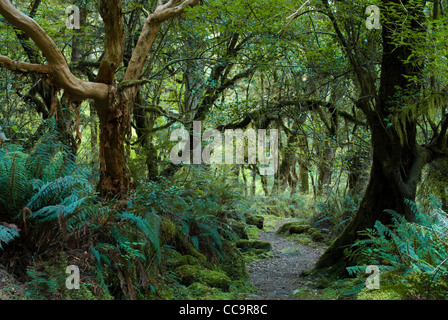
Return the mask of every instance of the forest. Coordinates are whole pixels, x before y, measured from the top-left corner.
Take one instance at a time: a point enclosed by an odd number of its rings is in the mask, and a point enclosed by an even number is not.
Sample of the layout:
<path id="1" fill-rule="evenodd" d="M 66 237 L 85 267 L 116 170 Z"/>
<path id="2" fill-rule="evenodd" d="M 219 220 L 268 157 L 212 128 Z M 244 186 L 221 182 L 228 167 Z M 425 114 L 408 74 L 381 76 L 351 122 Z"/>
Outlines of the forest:
<path id="1" fill-rule="evenodd" d="M 448 298 L 448 0 L 296 0 L 0 0 L 0 300 L 384 300 L 443 300 Z"/>

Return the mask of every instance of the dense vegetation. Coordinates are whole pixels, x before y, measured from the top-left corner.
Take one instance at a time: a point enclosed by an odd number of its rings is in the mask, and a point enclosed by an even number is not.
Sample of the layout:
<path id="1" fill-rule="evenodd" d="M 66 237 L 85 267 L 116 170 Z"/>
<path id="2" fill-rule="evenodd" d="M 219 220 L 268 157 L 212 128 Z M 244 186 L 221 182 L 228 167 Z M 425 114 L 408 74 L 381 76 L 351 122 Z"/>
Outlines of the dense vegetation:
<path id="1" fill-rule="evenodd" d="M 314 268 L 301 275 L 308 283 L 293 292 L 295 299 L 446 299 L 448 292 L 448 207 L 446 167 L 448 157 L 446 97 L 448 1 L 341 1 L 313 0 L 299 4 L 281 0 L 171 0 L 167 1 L 73 0 L 0 0 L 0 227 L 0 299 L 243 299 L 256 292 L 245 264 L 270 257 L 270 244 L 258 240 L 258 233 L 282 225 L 276 234 L 307 246 L 325 249 Z M 252 161 L 249 136 L 246 150 L 236 143 L 224 144 L 224 131 L 232 129 L 268 133 L 267 152 L 257 152 L 257 161 Z M 65 286 L 67 266 L 78 265 L 81 275 L 81 289 L 71 290 Z M 366 267 L 376 265 L 381 272 L 381 287 L 376 290 L 366 289 Z M 80 8 L 80 29 L 67 29 L 65 9 L 72 4 Z M 366 27 L 366 9 L 370 4 L 380 7 L 380 29 Z M 190 142 L 183 150 L 181 164 L 173 161 L 181 128 Z M 214 142 L 213 161 L 195 161 L 199 151 L 207 151 Z M 266 174 L 265 157 L 274 161 L 274 175 Z M 196 137 L 198 122 L 202 133 L 215 129 L 212 142 L 211 136 Z M 278 164 L 275 160 L 274 129 L 278 130 Z M 217 132 L 223 133 L 223 149 L 217 147 Z M 233 161 L 233 150 L 244 158 L 243 164 Z M 232 159 L 227 163 L 228 145 Z"/>

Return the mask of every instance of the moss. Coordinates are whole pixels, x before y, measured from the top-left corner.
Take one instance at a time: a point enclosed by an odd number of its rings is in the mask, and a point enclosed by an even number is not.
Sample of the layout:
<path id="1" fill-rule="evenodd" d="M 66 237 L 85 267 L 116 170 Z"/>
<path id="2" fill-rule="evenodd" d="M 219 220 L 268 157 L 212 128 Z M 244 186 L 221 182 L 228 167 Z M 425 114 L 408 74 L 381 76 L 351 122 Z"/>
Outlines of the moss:
<path id="1" fill-rule="evenodd" d="M 333 281 L 331 279 L 323 277 L 323 278 L 318 279 L 316 284 L 315 285 L 317 289 L 324 289 L 332 286 L 333 285 Z"/>
<path id="2" fill-rule="evenodd" d="M 248 235 L 248 239 L 258 239 L 259 231 L 259 230 L 256 226 L 250 225 L 248 225 L 247 228 Z"/>
<path id="3" fill-rule="evenodd" d="M 221 267 L 232 280 L 248 280 L 249 276 L 247 271 L 245 262 L 244 257 L 241 252 L 237 249 L 236 245 L 229 241 L 224 239 L 222 248 L 221 252 L 223 257 L 223 262 L 221 263 Z M 247 239 L 242 241 L 248 241 Z"/>
<path id="4" fill-rule="evenodd" d="M 233 292 L 238 295 L 252 293 L 258 292 L 258 289 L 253 285 L 251 281 L 241 280 L 235 280 L 237 281 L 233 281 L 231 287 L 231 292 Z"/>
<path id="5" fill-rule="evenodd" d="M 263 241 L 257 240 L 241 240 L 236 243 L 236 247 L 243 253 L 246 263 L 257 261 L 270 257 L 272 253 L 272 247 L 271 243 Z"/>
<path id="6" fill-rule="evenodd" d="M 179 277 L 181 283 L 188 286 L 196 282 L 202 283 L 207 285 L 211 287 L 219 288 L 224 291 L 228 291 L 231 283 L 231 279 L 223 272 L 206 269 L 199 266 L 185 265 L 176 268 L 175 272 Z"/>
<path id="7" fill-rule="evenodd" d="M 201 261 L 196 257 L 189 255 L 183 255 L 177 252 L 171 252 L 169 253 L 169 257 L 167 260 L 167 265 L 174 269 L 180 266 L 185 265 L 200 265 Z"/>
<path id="8" fill-rule="evenodd" d="M 266 251 L 268 251 L 272 250 L 272 246 L 271 243 L 265 241 L 255 240 L 241 240 L 236 243 L 236 247 L 242 251 L 244 252 L 247 251 L 251 249 L 258 249 Z"/>
<path id="9" fill-rule="evenodd" d="M 264 217 L 260 215 L 247 215 L 246 218 L 246 222 L 247 224 L 256 226 L 259 229 L 263 229 L 264 221 Z"/>
<path id="10" fill-rule="evenodd" d="M 311 239 L 316 242 L 320 242 L 324 241 L 324 238 L 321 232 L 313 228 L 309 230 L 309 234 L 311 235 Z"/>
<path id="11" fill-rule="evenodd" d="M 177 229 L 175 225 L 172 221 L 165 217 L 162 217 L 160 225 L 160 233 L 159 238 L 162 246 L 163 245 L 172 243 L 175 239 L 177 234 Z"/>
<path id="12" fill-rule="evenodd" d="M 229 226 L 239 239 L 249 239 L 249 236 L 247 228 L 245 223 L 241 221 L 237 221 L 233 219 L 230 219 L 229 222 Z"/>
<path id="13" fill-rule="evenodd" d="M 387 289 L 371 290 L 366 288 L 362 290 L 361 290 L 360 294 L 357 296 L 357 300 L 399 300 L 401 299 L 401 295 L 397 292 L 392 289 Z"/>
<path id="14" fill-rule="evenodd" d="M 263 231 L 272 231 L 276 228 L 278 224 L 284 220 L 284 218 L 273 215 L 269 214 L 271 215 L 265 215 Z"/>
<path id="15" fill-rule="evenodd" d="M 91 284 L 89 283 L 82 283 L 80 286 L 79 290 L 68 290 L 68 291 L 64 298 L 66 300 L 111 300 L 115 299 L 110 295 L 104 293 L 99 296 L 94 295 L 92 291 Z"/>
<path id="16" fill-rule="evenodd" d="M 299 300 L 311 300 L 318 299 L 318 295 L 317 292 L 309 288 L 299 288 L 295 290 L 294 290 L 292 296 Z"/>
<path id="17" fill-rule="evenodd" d="M 235 298 L 235 296 L 231 293 L 223 292 L 216 288 L 212 288 L 204 284 L 198 282 L 194 282 L 194 283 L 189 286 L 188 285 L 189 294 L 193 296 L 193 298 L 197 299 L 198 300 L 231 300 Z"/>
<path id="18" fill-rule="evenodd" d="M 192 256 L 197 259 L 198 259 L 199 263 L 202 264 L 206 263 L 208 260 L 208 258 L 203 254 L 193 248 L 193 246 L 191 246 L 189 251 L 187 252 L 189 253 L 188 255 Z"/>
<path id="19" fill-rule="evenodd" d="M 289 222 L 284 224 L 278 229 L 277 234 L 283 235 L 298 234 L 307 233 L 311 228 L 311 226 L 297 222 Z"/>
<path id="20" fill-rule="evenodd" d="M 272 257 L 272 251 L 268 251 L 257 249 L 252 249 L 248 251 L 243 253 L 246 263 L 250 263 L 258 261 Z"/>

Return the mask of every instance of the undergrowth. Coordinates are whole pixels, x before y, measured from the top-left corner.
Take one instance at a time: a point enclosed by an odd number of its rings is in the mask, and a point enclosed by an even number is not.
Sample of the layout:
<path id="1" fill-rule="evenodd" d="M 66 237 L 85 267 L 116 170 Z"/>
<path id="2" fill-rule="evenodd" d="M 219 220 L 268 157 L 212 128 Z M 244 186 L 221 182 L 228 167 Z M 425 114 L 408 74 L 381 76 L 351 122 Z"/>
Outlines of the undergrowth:
<path id="1" fill-rule="evenodd" d="M 185 299 L 201 293 L 218 295 L 223 290 L 194 285 L 189 290 L 190 284 L 181 282 L 182 276 L 167 258 L 169 251 L 178 252 L 180 264 L 189 264 L 193 260 L 182 257 L 195 257 L 205 274 L 222 274 L 231 279 L 231 286 L 225 287 L 230 298 L 237 298 L 242 293 L 252 291 L 242 255 L 233 243 L 239 239 L 237 233 L 229 226 L 244 222 L 244 215 L 236 213 L 241 193 L 231 184 L 227 184 L 224 175 L 211 180 L 207 170 L 193 170 L 186 179 L 161 180 L 156 182 L 139 182 L 139 186 L 127 198 L 105 203 L 97 195 L 89 172 L 76 164 L 76 159 L 56 138 L 54 123 L 31 152 L 24 152 L 21 146 L 9 144 L 6 150 L 0 150 L 0 249 L 2 253 L 0 263 L 8 267 L 8 271 L 27 285 L 27 299 Z M 69 265 L 78 265 L 81 271 L 81 290 L 73 291 L 65 288 L 65 268 Z"/>
<path id="2" fill-rule="evenodd" d="M 357 241 L 352 247 L 346 250 L 346 255 L 355 265 L 347 268 L 348 272 L 363 279 L 367 277 L 365 271 L 367 265 L 376 265 L 380 270 L 380 289 L 373 291 L 367 289 L 363 282 L 358 288 L 359 298 L 391 297 L 402 299 L 446 299 L 448 295 L 448 269 L 447 265 L 448 257 L 448 215 L 440 208 L 441 204 L 436 198 L 431 196 L 429 202 L 432 208 L 424 211 L 411 201 L 406 200 L 406 203 L 416 215 L 416 222 L 408 222 L 399 214 L 391 210 L 385 210 L 392 216 L 393 225 L 384 225 L 378 221 L 373 228 L 367 229 L 364 233 L 365 239 Z"/>

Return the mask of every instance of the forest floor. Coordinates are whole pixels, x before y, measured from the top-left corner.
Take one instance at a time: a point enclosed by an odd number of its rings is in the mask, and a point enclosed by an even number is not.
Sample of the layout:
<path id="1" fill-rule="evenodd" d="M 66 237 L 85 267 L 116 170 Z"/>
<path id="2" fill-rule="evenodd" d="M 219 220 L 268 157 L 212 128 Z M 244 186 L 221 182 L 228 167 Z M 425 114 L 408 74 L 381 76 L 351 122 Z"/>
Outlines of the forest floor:
<path id="1" fill-rule="evenodd" d="M 302 271 L 311 269 L 324 250 L 323 248 L 318 248 L 302 245 L 294 241 L 286 239 L 276 233 L 279 227 L 285 223 L 297 220 L 295 219 L 288 219 L 278 223 L 276 227 L 270 231 L 261 231 L 259 234 L 259 240 L 270 242 L 272 246 L 272 255 L 268 258 L 249 263 L 247 266 L 250 278 L 255 287 L 260 291 L 258 293 L 249 295 L 246 299 L 253 300 L 291 300 L 300 299 L 293 293 L 298 289 L 305 289 L 310 291 L 314 291 L 307 286 L 306 281 L 301 275 Z"/>

